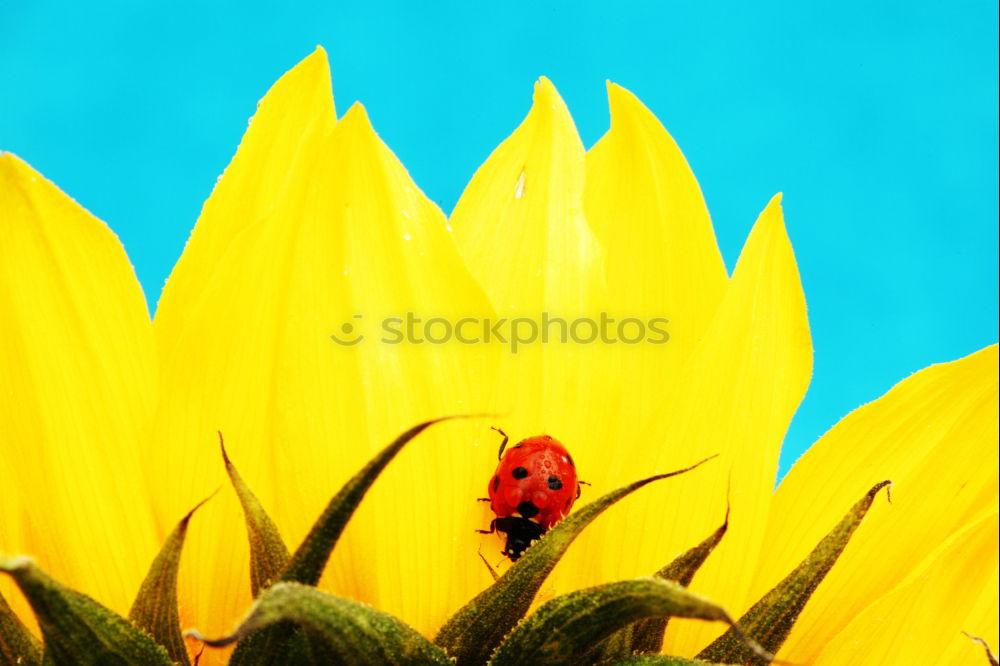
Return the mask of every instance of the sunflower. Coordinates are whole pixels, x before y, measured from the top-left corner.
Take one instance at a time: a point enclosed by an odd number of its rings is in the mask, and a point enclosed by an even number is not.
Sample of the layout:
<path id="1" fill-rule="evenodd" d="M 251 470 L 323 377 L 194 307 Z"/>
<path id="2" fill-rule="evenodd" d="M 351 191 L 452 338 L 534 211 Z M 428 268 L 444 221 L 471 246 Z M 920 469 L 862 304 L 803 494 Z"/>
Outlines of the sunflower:
<path id="1" fill-rule="evenodd" d="M 330 497 L 389 442 L 414 424 L 445 415 L 491 415 L 441 422 L 407 445 L 371 486 L 333 551 L 318 588 L 366 603 L 432 638 L 465 603 L 494 583 L 487 562 L 500 562 L 500 541 L 477 533 L 492 517 L 481 497 L 496 461 L 496 424 L 517 436 L 552 433 L 569 446 L 592 499 L 631 482 L 717 456 L 694 471 L 654 484 L 615 504 L 582 532 L 538 590 L 536 607 L 583 588 L 650 575 L 727 522 L 727 530 L 688 587 L 738 617 L 800 564 L 862 496 L 885 479 L 893 481 L 892 503 L 877 500 L 795 622 L 777 657 L 794 663 L 985 663 L 983 649 L 962 632 L 997 646 L 997 345 L 915 374 L 878 400 L 849 414 L 809 450 L 774 490 L 779 447 L 812 375 L 812 345 L 798 273 L 777 196 L 763 208 L 731 277 L 725 270 L 700 190 L 680 151 L 656 118 L 628 91 L 609 83 L 612 129 L 587 152 L 553 84 L 539 80 L 529 115 L 476 172 L 449 219 L 417 188 L 356 103 L 338 121 L 321 48 L 282 77 L 263 98 L 236 155 L 209 198 L 150 322 L 139 285 L 120 244 L 109 229 L 12 154 L 0 156 L 0 308 L 3 318 L 0 372 L 7 395 L 0 407 L 0 553 L 32 555 L 40 570 L 125 616 L 154 559 L 183 516 L 190 516 L 177 584 L 179 623 L 210 635 L 227 635 L 252 605 L 250 554 L 240 497 L 230 489 L 215 433 L 224 433 L 227 456 L 287 544 L 301 543 Z M 692 658 L 727 630 L 723 624 L 676 619 L 667 625 L 663 652 Z M 0 628 L 22 621 L 38 634 L 29 604 L 10 580 L 0 580 Z M 223 663 L 225 653 L 208 649 L 199 663 Z M 7 558 L 3 569 L 25 571 L 24 560 Z"/>

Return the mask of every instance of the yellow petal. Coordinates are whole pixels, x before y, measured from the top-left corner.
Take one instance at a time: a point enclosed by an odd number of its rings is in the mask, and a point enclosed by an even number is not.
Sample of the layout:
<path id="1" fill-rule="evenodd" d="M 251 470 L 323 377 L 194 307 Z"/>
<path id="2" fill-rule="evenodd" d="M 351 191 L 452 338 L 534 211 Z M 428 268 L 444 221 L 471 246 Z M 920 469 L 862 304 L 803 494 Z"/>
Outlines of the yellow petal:
<path id="1" fill-rule="evenodd" d="M 248 386 L 231 386 L 227 377 L 241 366 L 260 363 L 262 351 L 239 343 L 250 336 L 257 342 L 260 330 L 271 331 L 264 318 L 275 288 L 257 292 L 262 308 L 253 307 L 254 281 L 274 280 L 273 261 L 258 267 L 244 261 L 245 246 L 267 242 L 262 236 L 280 226 L 280 215 L 294 209 L 323 143 L 336 124 L 325 53 L 319 49 L 276 82 L 261 102 L 235 157 L 217 185 L 163 291 L 154 322 L 161 364 L 163 397 L 158 411 L 155 444 L 147 449 L 147 463 L 153 474 L 159 532 L 164 539 L 179 515 L 225 482 L 209 446 L 214 429 L 224 430 L 232 452 L 237 449 L 236 434 L 227 427 L 232 418 L 202 395 L 212 395 L 215 402 L 231 400 L 231 411 L 240 408 L 241 393 L 268 389 L 266 377 Z M 180 571 L 182 624 L 192 627 L 208 615 L 217 623 L 199 626 L 229 631 L 231 618 L 250 603 L 243 584 L 248 577 L 245 544 L 238 532 L 238 503 L 226 492 L 206 505 L 191 530 Z M 210 526 L 230 517 L 232 525 L 223 540 L 211 533 Z M 258 466 L 272 454 L 261 446 L 248 448 Z M 215 322 L 227 313 L 222 307 L 238 307 L 252 301 L 236 318 Z M 207 584 L 217 564 L 231 573 Z M 247 272 L 242 284 L 233 280 L 232 270 Z M 252 409 L 253 401 L 247 400 L 244 409 Z M 243 321 L 243 330 L 232 328 Z"/>
<path id="2" fill-rule="evenodd" d="M 691 380 L 681 369 L 706 331 L 726 291 L 728 279 L 698 184 L 675 142 L 652 113 L 628 91 L 609 82 L 608 91 L 612 119 L 611 130 L 587 153 L 586 218 L 607 251 L 605 267 L 613 310 L 619 321 L 631 316 L 647 322 L 657 317 L 670 337 L 666 344 L 641 344 L 620 349 L 614 372 L 622 379 L 619 389 L 620 407 L 614 431 L 605 448 L 611 459 L 600 460 L 597 469 L 614 485 L 696 461 L 699 452 L 692 448 L 668 462 L 663 456 L 665 412 L 675 399 L 669 387 Z M 611 515 L 590 529 L 569 556 L 567 566 L 574 562 L 588 574 L 579 584 L 639 574 L 648 575 L 666 563 L 673 554 L 696 543 L 704 534 L 685 544 L 683 540 L 704 527 L 706 533 L 722 520 L 722 511 L 705 510 L 712 523 L 704 524 L 697 519 L 679 534 L 666 535 L 661 528 L 664 515 L 674 510 L 669 504 L 653 504 L 640 494 L 617 509 L 621 516 Z M 695 473 L 699 478 L 712 473 L 711 467 Z M 593 561 L 603 561 L 603 567 L 586 566 Z M 650 489 L 664 497 L 666 490 Z M 716 500 L 709 505 L 714 509 L 721 505 Z M 599 483 L 597 491 L 610 489 Z"/>
<path id="3" fill-rule="evenodd" d="M 260 102 L 235 156 L 216 185 L 169 280 L 169 289 L 164 289 L 156 310 L 156 318 L 181 317 L 202 295 L 201 285 L 211 276 L 211 266 L 225 254 L 229 245 L 238 235 L 266 218 L 311 157 L 304 149 L 305 137 L 323 137 L 329 134 L 336 122 L 326 51 L 318 47 L 315 51 L 278 80 Z"/>
<path id="4" fill-rule="evenodd" d="M 589 461 L 587 451 L 598 446 L 608 430 L 607 412 L 613 410 L 615 378 L 606 365 L 611 346 L 596 340 L 590 344 L 573 342 L 588 338 L 593 331 L 587 320 L 597 320 L 608 299 L 602 272 L 603 254 L 583 215 L 584 151 L 570 115 L 552 84 L 544 77 L 536 83 L 532 110 L 512 135 L 502 142 L 472 178 L 449 220 L 462 257 L 490 299 L 498 317 L 510 319 L 522 317 L 538 325 L 538 339 L 515 350 L 508 344 L 503 351 L 499 376 L 483 383 L 491 395 L 492 411 L 503 415 L 499 422 L 516 439 L 548 432 L 565 442 L 583 468 Z M 496 456 L 480 458 L 480 476 L 488 481 Z M 550 336 L 543 344 L 542 332 Z"/>
<path id="5" fill-rule="evenodd" d="M 967 613 L 961 628 L 963 640 L 958 641 L 948 640 L 941 652 L 940 663 L 976 663 L 986 655 L 984 646 L 969 637 L 976 637 L 985 641 L 993 653 L 997 653 L 997 646 L 1000 641 L 998 630 L 1000 626 L 1000 606 L 996 589 L 1000 588 L 1000 568 L 994 564 L 992 572 L 980 589 L 974 602 L 966 607 Z M 991 519 L 996 523 L 998 516 L 994 515 Z M 964 531 L 955 534 L 965 535 Z M 968 647 L 971 641 L 973 648 Z M 956 604 L 951 604 L 953 609 Z"/>
<path id="6" fill-rule="evenodd" d="M 611 296 L 616 308 L 634 315 L 667 316 L 671 321 L 671 342 L 659 356 L 683 357 L 707 326 L 724 294 L 728 279 L 700 188 L 678 146 L 653 114 L 630 92 L 612 83 L 607 84 L 612 120 L 610 131 L 586 154 L 586 218 L 607 250 L 606 273 Z M 662 380 L 654 371 L 645 373 L 651 378 Z"/>
<path id="7" fill-rule="evenodd" d="M 763 211 L 751 232 L 715 318 L 680 375 L 665 387 L 661 427 L 643 437 L 651 451 L 647 462 L 659 470 L 679 467 L 683 464 L 718 452 L 719 458 L 697 471 L 650 490 L 645 504 L 623 511 L 616 526 L 630 537 L 615 543 L 609 534 L 610 550 L 619 549 L 631 575 L 652 571 L 704 537 L 722 522 L 728 498 L 732 508 L 729 533 L 693 581 L 691 589 L 708 596 L 736 614 L 749 604 L 748 591 L 764 531 L 771 500 L 779 450 L 789 422 L 807 387 L 812 369 L 812 351 L 804 300 L 795 261 L 783 223 L 779 195 Z M 669 624 L 665 646 L 672 654 L 695 654 L 721 632 L 702 623 L 679 621 Z"/>
<path id="8" fill-rule="evenodd" d="M 541 307 L 572 314 L 588 312 L 594 303 L 594 293 L 603 293 L 602 254 L 585 221 L 583 207 L 584 151 L 569 113 L 552 84 L 543 77 L 535 86 L 534 103 L 529 114 L 515 132 L 499 146 L 475 174 L 455 208 L 450 221 L 464 261 L 500 314 L 537 316 Z"/>
<path id="9" fill-rule="evenodd" d="M 622 379 L 619 390 L 621 413 L 614 435 L 626 441 L 635 451 L 628 475 L 638 478 L 658 471 L 645 447 L 659 448 L 652 442 L 643 442 L 651 423 L 663 422 L 664 386 L 678 382 L 680 368 L 703 336 L 725 292 L 728 280 L 700 189 L 679 148 L 654 115 L 624 88 L 608 83 L 612 122 L 610 131 L 587 153 L 586 206 L 587 220 L 608 252 L 605 266 L 612 309 L 619 321 L 653 321 L 670 336 L 666 344 L 640 344 L 620 349 L 615 370 Z"/>
<path id="10" fill-rule="evenodd" d="M 917 569 L 908 581 L 880 598 L 851 620 L 843 630 L 818 650 L 818 655 L 808 663 L 845 665 L 883 663 L 916 664 L 920 663 L 963 664 L 987 663 L 982 647 L 972 642 L 963 632 L 981 637 L 992 646 L 997 646 L 997 625 L 998 515 L 995 511 L 955 534 Z M 992 613 L 982 613 L 991 607 Z"/>
<path id="11" fill-rule="evenodd" d="M 3 323 L 3 343 L 0 347 L 0 379 L 6 394 L 0 405 L 0 486 L 3 490 L 0 552 L 32 554 L 50 574 L 94 597 L 119 612 L 126 612 L 158 547 L 149 510 L 150 497 L 139 464 L 138 451 L 145 439 L 155 401 L 155 358 L 151 329 L 142 292 L 117 237 L 105 226 L 20 159 L 0 153 L 0 319 Z M 5 587 L 4 594 L 22 612 L 21 600 Z"/>
<path id="12" fill-rule="evenodd" d="M 592 489 L 594 496 L 622 484 L 622 480 L 594 478 L 610 453 L 608 442 L 617 435 L 621 377 L 616 360 L 620 345 L 606 344 L 597 331 L 609 303 L 603 277 L 603 252 L 585 219 L 583 207 L 585 168 L 583 148 L 569 113 L 551 83 L 543 78 L 535 86 L 533 108 L 519 127 L 476 172 L 455 209 L 450 222 L 463 259 L 489 297 L 499 317 L 522 317 L 538 326 L 538 338 L 514 352 L 508 345 L 502 353 L 498 377 L 485 381 L 483 390 L 489 392 L 492 412 L 500 414 L 495 425 L 503 426 L 515 440 L 544 433 L 551 434 L 567 445 L 586 479 L 601 482 Z M 478 458 L 480 479 L 487 481 L 496 463 L 495 456 L 483 455 Z M 493 562 L 499 560 L 500 541 L 494 537 L 483 538 L 483 550 Z M 555 574 L 554 589 L 574 589 L 579 586 L 572 575 Z M 484 527 L 492 516 L 484 505 L 479 524 Z"/>
<path id="13" fill-rule="evenodd" d="M 194 259 L 180 263 L 166 289 L 201 282 L 199 298 L 188 304 L 166 298 L 156 320 L 156 333 L 164 350 L 163 396 L 158 422 L 158 467 L 166 480 L 180 473 L 182 481 L 163 482 L 160 491 L 180 505 L 226 482 L 213 431 L 223 430 L 230 457 L 274 519 L 293 549 L 332 494 L 376 452 L 409 426 L 435 416 L 482 411 L 478 388 L 465 377 L 480 360 L 466 344 L 385 344 L 382 317 L 486 315 L 489 306 L 454 252 L 443 215 L 414 185 L 398 161 L 375 135 L 362 108 L 356 105 L 328 135 L 311 124 L 295 141 L 296 162 L 288 173 L 271 173 L 283 183 L 267 186 L 281 193 L 252 212 L 255 222 L 233 238 L 222 256 L 213 256 L 195 234 L 187 250 Z M 467 467 L 474 462 L 467 424 L 451 424 L 418 439 L 392 463 L 363 502 L 333 556 L 323 585 L 397 615 L 428 633 L 469 596 L 482 577 L 472 526 L 483 481 Z M 181 583 L 188 616 L 183 620 L 209 633 L 224 633 L 249 604 L 246 544 L 239 505 L 225 492 L 193 522 Z M 225 225 L 243 204 L 207 205 L 199 226 Z M 288 116 L 297 96 L 269 94 L 263 107 L 275 106 L 271 120 Z M 335 344 L 330 335 L 367 336 L 355 346 Z M 267 125 L 255 136 L 270 141 Z"/>
<path id="14" fill-rule="evenodd" d="M 765 550 L 754 589 L 763 592 L 781 578 L 812 546 L 855 495 L 873 482 L 892 479 L 892 504 L 875 505 L 838 562 L 804 610 L 782 653 L 784 659 L 807 664 L 815 657 L 820 647 L 864 609 L 871 600 L 891 590 L 934 548 L 996 501 L 998 490 L 997 345 L 959 360 L 930 367 L 904 380 L 882 398 L 849 414 L 819 441 L 794 466 L 776 492 Z"/>

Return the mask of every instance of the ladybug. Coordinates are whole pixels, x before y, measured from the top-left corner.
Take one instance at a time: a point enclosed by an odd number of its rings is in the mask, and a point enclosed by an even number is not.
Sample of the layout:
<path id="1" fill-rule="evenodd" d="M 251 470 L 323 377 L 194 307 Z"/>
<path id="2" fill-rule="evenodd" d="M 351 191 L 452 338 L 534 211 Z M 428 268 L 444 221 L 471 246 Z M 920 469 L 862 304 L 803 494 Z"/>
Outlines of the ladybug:
<path id="1" fill-rule="evenodd" d="M 546 434 L 523 439 L 504 453 L 509 438 L 502 430 L 495 428 L 503 437 L 498 455 L 499 463 L 488 487 L 490 507 L 496 517 L 491 521 L 489 530 L 476 530 L 485 534 L 498 532 L 507 535 L 503 554 L 515 562 L 533 542 L 537 540 L 549 529 L 568 514 L 575 501 L 580 495 L 580 486 L 572 456 L 559 441 Z"/>

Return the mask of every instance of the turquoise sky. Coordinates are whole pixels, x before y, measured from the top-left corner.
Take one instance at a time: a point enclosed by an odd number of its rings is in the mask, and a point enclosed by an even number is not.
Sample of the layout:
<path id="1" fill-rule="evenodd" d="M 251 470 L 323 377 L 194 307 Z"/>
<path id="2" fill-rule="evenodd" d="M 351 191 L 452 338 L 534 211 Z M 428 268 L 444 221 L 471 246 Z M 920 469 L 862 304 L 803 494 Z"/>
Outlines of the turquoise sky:
<path id="1" fill-rule="evenodd" d="M 321 43 L 329 51 L 338 108 L 343 113 L 354 99 L 364 101 L 376 128 L 430 197 L 448 213 L 474 170 L 527 113 L 534 79 L 550 76 L 570 107 L 587 147 L 608 128 L 604 81 L 608 78 L 634 91 L 660 118 L 683 148 L 704 190 L 724 257 L 731 269 L 755 216 L 774 193 L 783 190 L 786 217 L 809 304 L 815 351 L 814 382 L 788 434 L 782 469 L 849 410 L 882 394 L 900 379 L 930 364 L 965 355 L 997 340 L 997 10 L 995 2 L 660 2 L 354 2 L 0 3 L 0 149 L 16 152 L 112 227 L 125 245 L 152 305 L 216 179 L 231 157 L 257 101 L 276 78 Z"/>

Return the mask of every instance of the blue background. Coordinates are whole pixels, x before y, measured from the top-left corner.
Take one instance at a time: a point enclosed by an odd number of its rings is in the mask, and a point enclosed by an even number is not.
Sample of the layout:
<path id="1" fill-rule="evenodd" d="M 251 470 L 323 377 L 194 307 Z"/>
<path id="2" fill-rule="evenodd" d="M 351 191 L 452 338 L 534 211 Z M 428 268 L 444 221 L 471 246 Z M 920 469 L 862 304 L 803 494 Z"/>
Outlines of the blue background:
<path id="1" fill-rule="evenodd" d="M 960 357 L 997 340 L 997 10 L 995 2 L 629 2 L 507 2 L 227 3 L 1 3 L 0 8 L 0 148 L 17 153 L 111 226 L 121 236 L 151 304 L 157 297 L 211 188 L 234 152 L 256 103 L 272 82 L 320 43 L 329 51 L 339 112 L 356 100 L 365 102 L 376 128 L 427 194 L 448 213 L 477 166 L 519 122 L 530 106 L 533 80 L 547 74 L 564 96 L 588 148 L 609 125 L 603 80 L 610 79 L 634 91 L 660 118 L 681 145 L 703 187 L 727 265 L 732 268 L 750 226 L 772 193 L 783 190 L 787 222 L 804 282 L 815 346 L 815 379 L 787 437 L 781 470 L 849 410 L 877 397 L 905 376 L 929 364 Z"/>

